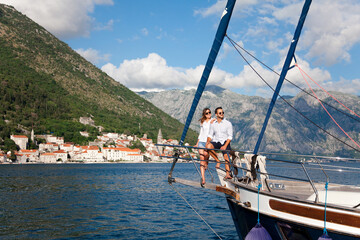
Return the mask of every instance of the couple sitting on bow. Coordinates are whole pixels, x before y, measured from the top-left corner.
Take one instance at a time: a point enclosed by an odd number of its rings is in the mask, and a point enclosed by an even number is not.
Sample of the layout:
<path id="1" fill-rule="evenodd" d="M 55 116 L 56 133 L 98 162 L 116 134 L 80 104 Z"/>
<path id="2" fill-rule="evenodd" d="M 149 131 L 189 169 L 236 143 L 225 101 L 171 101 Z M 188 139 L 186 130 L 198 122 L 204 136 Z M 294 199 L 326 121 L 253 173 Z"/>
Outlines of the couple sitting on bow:
<path id="1" fill-rule="evenodd" d="M 208 108 L 203 109 L 202 116 L 200 120 L 199 119 L 201 128 L 197 143 L 195 147 L 211 149 L 228 150 L 228 151 L 223 151 L 222 153 L 226 162 L 225 164 L 226 174 L 225 179 L 231 179 L 230 171 L 229 156 L 229 152 L 231 148 L 230 143 L 232 139 L 233 131 L 232 125 L 229 121 L 224 118 L 224 112 L 222 107 L 217 107 L 215 111 L 216 118 L 211 118 L 211 110 Z M 205 170 L 207 169 L 208 165 L 209 154 L 217 161 L 216 168 L 220 168 L 220 161 L 217 156 L 215 150 L 211 150 L 199 149 L 200 159 L 201 181 L 201 185 L 204 186 L 205 184 Z"/>

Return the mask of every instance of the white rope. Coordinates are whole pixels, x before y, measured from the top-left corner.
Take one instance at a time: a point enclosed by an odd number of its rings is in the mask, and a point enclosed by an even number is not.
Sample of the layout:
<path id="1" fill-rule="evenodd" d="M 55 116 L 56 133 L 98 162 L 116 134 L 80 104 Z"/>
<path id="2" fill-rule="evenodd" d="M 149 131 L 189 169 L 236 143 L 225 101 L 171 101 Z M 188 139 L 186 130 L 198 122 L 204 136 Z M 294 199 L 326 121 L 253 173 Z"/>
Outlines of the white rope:
<path id="1" fill-rule="evenodd" d="M 188 205 L 203 221 L 213 232 L 219 239 L 222 239 L 216 232 L 207 222 L 192 206 L 181 194 L 181 193 L 176 190 L 174 186 L 170 183 L 169 185 L 173 188 L 173 190 L 179 194 L 179 195 Z"/>

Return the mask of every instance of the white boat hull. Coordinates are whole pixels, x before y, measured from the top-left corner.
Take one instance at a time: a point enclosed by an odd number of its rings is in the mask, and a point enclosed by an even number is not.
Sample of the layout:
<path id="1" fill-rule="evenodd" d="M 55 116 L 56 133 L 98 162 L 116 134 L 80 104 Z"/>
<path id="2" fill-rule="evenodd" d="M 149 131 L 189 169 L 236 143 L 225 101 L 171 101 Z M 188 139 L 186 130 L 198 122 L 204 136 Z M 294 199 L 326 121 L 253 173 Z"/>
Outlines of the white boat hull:
<path id="1" fill-rule="evenodd" d="M 227 194 L 227 200 L 239 237 L 244 239 L 248 232 L 257 224 L 258 210 L 258 197 L 259 203 L 260 222 L 268 231 L 273 239 L 317 239 L 322 235 L 324 227 L 324 204 L 320 202 L 316 203 L 311 200 L 297 200 L 290 197 L 286 197 L 286 193 L 279 195 L 265 190 L 261 190 L 259 195 L 256 187 L 235 181 L 224 181 L 225 172 L 220 169 L 218 174 L 221 184 L 233 192 Z M 360 210 L 357 209 L 329 204 L 326 212 L 327 218 L 326 227 L 330 237 L 333 239 L 360 239 Z M 360 192 L 356 192 L 354 196 Z M 293 237 L 289 236 L 293 234 Z"/>

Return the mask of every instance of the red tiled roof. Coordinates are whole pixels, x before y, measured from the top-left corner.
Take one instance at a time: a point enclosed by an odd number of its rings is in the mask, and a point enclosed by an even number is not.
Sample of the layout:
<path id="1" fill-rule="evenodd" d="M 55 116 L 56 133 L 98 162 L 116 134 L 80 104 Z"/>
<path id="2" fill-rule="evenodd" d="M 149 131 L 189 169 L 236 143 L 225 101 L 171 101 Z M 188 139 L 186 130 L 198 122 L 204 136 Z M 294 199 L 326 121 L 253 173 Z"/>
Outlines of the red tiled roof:
<path id="1" fill-rule="evenodd" d="M 55 151 L 52 153 L 67 153 L 63 150 L 57 150 L 59 151 Z"/>
<path id="2" fill-rule="evenodd" d="M 36 150 L 29 150 L 24 149 L 20 150 L 20 152 L 25 153 L 35 153 L 38 151 Z"/>
<path id="3" fill-rule="evenodd" d="M 44 155 L 51 156 L 53 155 L 54 156 L 56 154 L 52 153 L 44 153 L 40 155 Z"/>
<path id="4" fill-rule="evenodd" d="M 29 138 L 27 136 L 23 135 L 10 135 L 14 138 Z"/>

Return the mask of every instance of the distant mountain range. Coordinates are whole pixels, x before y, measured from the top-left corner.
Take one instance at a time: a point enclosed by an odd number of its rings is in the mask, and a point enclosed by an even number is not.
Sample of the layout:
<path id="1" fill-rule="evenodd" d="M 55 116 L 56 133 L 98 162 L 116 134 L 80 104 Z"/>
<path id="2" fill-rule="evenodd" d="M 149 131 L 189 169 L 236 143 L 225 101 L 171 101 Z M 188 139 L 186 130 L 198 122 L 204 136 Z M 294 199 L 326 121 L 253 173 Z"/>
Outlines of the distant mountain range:
<path id="1" fill-rule="evenodd" d="M 98 136 L 98 130 L 95 126 L 84 125 L 79 122 L 79 117 L 90 117 L 95 121 L 95 125 L 104 127 L 106 132 L 123 132 L 140 136 L 146 133 L 149 138 L 156 139 L 160 127 L 165 138 L 179 138 L 183 127 L 181 123 L 111 78 L 106 74 L 79 55 L 66 44 L 58 39 L 42 27 L 10 6 L 0 4 L 0 118 L 0 145 L 10 134 L 30 132 L 33 127 L 35 134 L 49 133 L 51 132 L 58 136 L 64 136 L 66 141 L 71 141 L 76 143 L 85 142 L 89 139 L 81 136 L 78 131 L 89 131 L 90 139 Z M 191 131 L 189 137 L 193 142 L 196 138 L 196 133 Z"/>
<path id="2" fill-rule="evenodd" d="M 260 148 L 261 152 L 280 152 L 310 154 L 334 154 L 340 156 L 354 156 L 358 154 L 353 150 L 326 134 L 299 114 L 283 101 L 279 99 L 276 104 Z M 222 106 L 225 112 L 225 117 L 231 121 L 234 127 L 234 135 L 233 146 L 241 150 L 253 150 L 257 141 L 268 107 L 270 99 L 254 96 L 249 96 L 241 95 L 217 86 L 208 86 L 205 90 L 200 101 L 190 128 L 197 130 L 200 128 L 198 120 L 201 116 L 201 112 L 204 107 L 210 107 L 213 113 L 216 107 Z M 160 92 L 143 92 L 139 94 L 170 115 L 183 123 L 185 122 L 196 90 L 169 90 Z M 323 109 L 316 99 L 303 92 L 293 97 L 287 96 L 284 98 L 292 105 L 307 117 L 324 129 L 352 146 L 356 147 L 333 122 Z M 359 141 L 360 135 L 360 122 L 346 116 L 330 107 L 327 107 L 329 111 L 355 141 Z M 360 98 L 357 96 L 345 94 L 337 92 L 331 92 L 334 96 L 347 106 L 356 112 L 360 112 Z M 326 102 L 334 106 L 343 111 L 347 111 L 334 100 L 326 94 L 316 91 L 317 95 Z"/>

